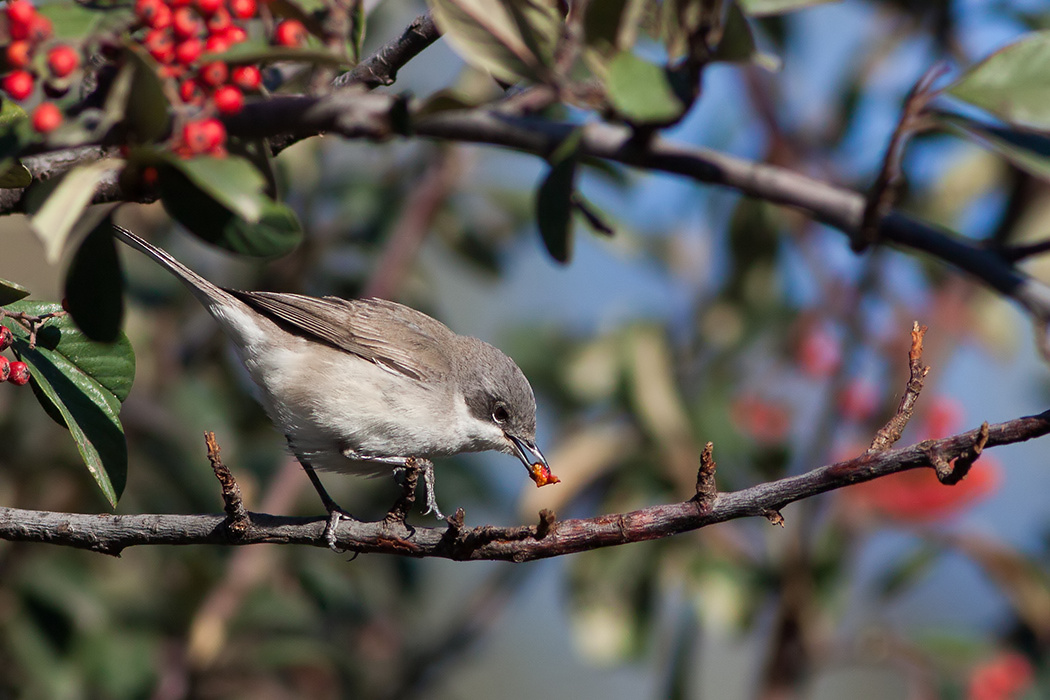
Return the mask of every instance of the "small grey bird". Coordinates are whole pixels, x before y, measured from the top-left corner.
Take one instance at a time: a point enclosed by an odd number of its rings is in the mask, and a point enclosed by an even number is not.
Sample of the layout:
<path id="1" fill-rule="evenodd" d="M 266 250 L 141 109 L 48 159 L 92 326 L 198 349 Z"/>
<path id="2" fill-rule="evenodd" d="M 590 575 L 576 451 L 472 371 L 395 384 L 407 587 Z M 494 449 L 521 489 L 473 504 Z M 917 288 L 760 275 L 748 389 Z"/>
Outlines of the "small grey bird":
<path id="1" fill-rule="evenodd" d="M 341 510 L 325 490 L 314 470 L 375 475 L 405 469 L 411 459 L 423 459 L 428 511 L 443 519 L 435 501 L 431 458 L 492 449 L 519 457 L 538 486 L 558 482 L 535 443 L 536 403 L 530 384 L 514 361 L 493 346 L 473 337 L 458 335 L 437 320 L 404 305 L 380 299 L 349 300 L 281 293 L 226 290 L 214 285 L 165 252 L 124 228 L 114 226 L 116 237 L 155 260 L 182 281 L 212 315 L 233 342 L 240 360 L 261 390 L 263 406 L 306 471 L 331 517 L 326 535 L 332 545 Z"/>

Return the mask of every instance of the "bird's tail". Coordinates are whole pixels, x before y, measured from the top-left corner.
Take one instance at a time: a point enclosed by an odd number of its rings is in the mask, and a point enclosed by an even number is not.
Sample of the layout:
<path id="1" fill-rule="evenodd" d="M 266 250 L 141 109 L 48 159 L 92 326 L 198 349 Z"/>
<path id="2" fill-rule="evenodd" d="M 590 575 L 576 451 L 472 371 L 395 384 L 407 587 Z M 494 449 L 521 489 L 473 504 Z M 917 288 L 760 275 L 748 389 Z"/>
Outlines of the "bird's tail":
<path id="1" fill-rule="evenodd" d="M 210 309 L 215 303 L 228 303 L 236 300 L 229 292 L 212 283 L 189 268 L 162 249 L 153 245 L 129 230 L 114 224 L 113 227 L 115 236 L 123 242 L 145 254 L 180 279 L 201 302 L 205 307 Z"/>

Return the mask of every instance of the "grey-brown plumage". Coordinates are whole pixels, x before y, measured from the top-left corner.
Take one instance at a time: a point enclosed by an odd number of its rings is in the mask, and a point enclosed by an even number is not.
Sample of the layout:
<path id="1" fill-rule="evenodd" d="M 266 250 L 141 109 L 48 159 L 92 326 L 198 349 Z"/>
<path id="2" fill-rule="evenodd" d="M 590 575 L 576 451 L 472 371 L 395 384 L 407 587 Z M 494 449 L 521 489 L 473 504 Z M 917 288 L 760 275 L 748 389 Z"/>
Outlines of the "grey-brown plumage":
<path id="1" fill-rule="evenodd" d="M 335 506 L 313 473 L 312 469 L 377 474 L 403 466 L 409 458 L 430 458 L 472 451 L 495 450 L 518 456 L 535 478 L 536 465 L 547 466 L 535 443 L 535 399 L 530 385 L 516 364 L 498 349 L 475 338 L 458 335 L 428 315 L 394 302 L 376 299 L 349 300 L 278 293 L 227 290 L 210 283 L 165 252 L 126 230 L 115 226 L 117 237 L 152 258 L 181 279 L 207 308 L 231 339 L 250 376 L 262 391 L 262 401 L 272 421 L 285 434 L 292 450 L 306 468 L 330 512 Z"/>

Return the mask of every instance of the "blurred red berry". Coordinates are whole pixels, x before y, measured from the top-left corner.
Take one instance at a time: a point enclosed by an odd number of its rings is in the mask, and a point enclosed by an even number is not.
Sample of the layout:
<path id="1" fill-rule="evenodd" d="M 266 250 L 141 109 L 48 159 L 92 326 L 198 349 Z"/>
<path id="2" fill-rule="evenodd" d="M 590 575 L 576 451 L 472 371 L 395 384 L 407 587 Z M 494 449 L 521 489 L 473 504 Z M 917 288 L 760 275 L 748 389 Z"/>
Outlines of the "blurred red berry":
<path id="1" fill-rule="evenodd" d="M 297 20 L 291 19 L 287 19 L 280 22 L 277 26 L 274 33 L 274 40 L 276 44 L 288 47 L 297 47 L 301 45 L 306 41 L 307 33 L 303 24 Z"/>
<path id="2" fill-rule="evenodd" d="M 14 384 L 21 386 L 29 382 L 30 374 L 28 367 L 25 362 L 17 361 L 13 361 L 9 363 L 10 374 L 7 380 Z"/>
<path id="3" fill-rule="evenodd" d="M 230 42 L 226 37 L 226 33 L 211 36 L 210 34 L 206 41 L 206 51 L 209 53 L 222 53 L 228 50 L 230 46 Z"/>
<path id="4" fill-rule="evenodd" d="M 5 75 L 0 83 L 0 87 L 13 99 L 17 101 L 24 100 L 32 94 L 34 85 L 34 78 L 28 71 L 22 70 L 16 70 Z"/>
<path id="5" fill-rule="evenodd" d="M 156 29 L 164 29 L 172 25 L 173 19 L 172 9 L 160 0 L 138 0 L 135 7 L 136 15 L 142 23 L 151 28 Z"/>
<path id="6" fill-rule="evenodd" d="M 168 63 L 172 61 L 174 57 L 174 39 L 170 31 L 155 29 L 149 31 L 146 35 L 143 43 L 145 47 L 154 59 L 161 63 Z"/>
<path id="7" fill-rule="evenodd" d="M 730 417 L 735 427 L 742 433 L 764 445 L 774 445 L 782 442 L 787 436 L 790 429 L 790 415 L 786 406 L 781 403 L 750 394 L 744 394 L 732 402 L 730 409 Z"/>
<path id="8" fill-rule="evenodd" d="M 31 118 L 32 127 L 39 133 L 44 134 L 49 133 L 60 126 L 63 121 L 63 115 L 57 106 L 51 102 L 42 102 L 34 111 Z"/>
<path id="9" fill-rule="evenodd" d="M 871 418 L 878 409 L 880 402 L 880 391 L 874 383 L 861 379 L 852 379 L 839 395 L 839 407 L 843 415 L 849 420 L 859 423 Z"/>
<path id="10" fill-rule="evenodd" d="M 224 34 L 232 25 L 232 20 L 228 11 L 224 8 L 220 8 L 206 20 L 206 24 L 209 34 Z"/>
<path id="11" fill-rule="evenodd" d="M 12 41 L 7 47 L 6 52 L 6 60 L 9 68 L 25 68 L 29 63 L 31 56 L 31 45 L 27 40 Z"/>
<path id="12" fill-rule="evenodd" d="M 231 45 L 237 44 L 247 40 L 248 36 L 247 32 L 240 26 L 233 24 L 222 33 L 221 38 L 223 39 Z"/>
<path id="13" fill-rule="evenodd" d="M 15 0 L 8 3 L 5 10 L 8 20 L 12 24 L 28 25 L 36 15 L 36 10 L 32 3 L 27 0 Z"/>
<path id="14" fill-rule="evenodd" d="M 183 129 L 183 142 L 191 154 L 199 154 L 211 152 L 225 144 L 226 134 L 225 128 L 219 120 L 212 118 L 188 122 Z"/>
<path id="15" fill-rule="evenodd" d="M 174 12 L 172 25 L 176 35 L 181 38 L 192 38 L 196 37 L 202 33 L 204 29 L 204 24 L 201 18 L 189 7 L 180 7 Z"/>
<path id="16" fill-rule="evenodd" d="M 233 15 L 241 19 L 248 19 L 255 16 L 257 9 L 257 5 L 256 0 L 230 0 L 230 10 Z"/>
<path id="17" fill-rule="evenodd" d="M 0 351 L 6 350 L 8 348 L 13 344 L 14 337 L 12 331 L 7 326 L 0 326 Z"/>
<path id="18" fill-rule="evenodd" d="M 202 66 L 199 72 L 199 79 L 206 85 L 213 87 L 217 87 L 225 83 L 229 74 L 227 65 L 221 61 L 213 61 Z"/>
<path id="19" fill-rule="evenodd" d="M 175 48 L 175 61 L 184 66 L 188 66 L 197 61 L 203 51 L 203 44 L 198 38 L 189 38 L 177 44 Z"/>
<path id="20" fill-rule="evenodd" d="M 179 85 L 179 94 L 180 98 L 184 103 L 195 104 L 202 102 L 204 98 L 204 92 L 199 83 L 194 79 L 188 79 L 183 81 Z"/>
<path id="21" fill-rule="evenodd" d="M 942 396 L 934 396 L 921 426 L 922 439 L 938 439 L 949 436 L 960 430 L 963 424 L 964 414 L 963 407 L 957 400 Z"/>
<path id="22" fill-rule="evenodd" d="M 1034 681 L 1034 674 L 1032 665 L 1028 658 L 1018 652 L 1008 651 L 1001 653 L 976 667 L 971 674 L 967 696 L 967 700 L 1013 700 L 1021 696 L 1030 689 Z"/>
<path id="23" fill-rule="evenodd" d="M 841 351 L 838 339 L 829 330 L 819 327 L 814 327 L 805 332 L 798 349 L 797 361 L 800 368 L 804 373 L 814 378 L 824 378 L 831 375 L 839 366 L 841 359 Z"/>
<path id="24" fill-rule="evenodd" d="M 159 179 L 159 172 L 157 168 L 153 166 L 148 166 L 142 170 L 141 177 L 141 182 L 148 187 L 152 187 L 155 186 Z"/>
<path id="25" fill-rule="evenodd" d="M 223 4 L 223 0 L 196 0 L 196 5 L 203 14 L 210 15 L 222 8 Z"/>
<path id="26" fill-rule="evenodd" d="M 213 96 L 214 103 L 219 112 L 223 114 L 236 114 L 242 110 L 244 103 L 244 98 L 240 89 L 231 85 L 226 85 L 216 90 Z"/>
<path id="27" fill-rule="evenodd" d="M 41 15 L 36 15 L 30 22 L 27 29 L 27 34 L 26 38 L 33 43 L 39 43 L 44 41 L 51 37 L 53 29 L 51 20 Z"/>
<path id="28" fill-rule="evenodd" d="M 256 90 L 261 84 L 261 72 L 258 67 L 251 65 L 240 66 L 235 67 L 231 73 L 231 78 L 234 84 L 245 90 L 249 91 Z"/>
<path id="29" fill-rule="evenodd" d="M 66 45 L 59 45 L 52 49 L 48 55 L 48 65 L 52 75 L 60 78 L 69 76 L 80 65 L 80 58 L 78 53 L 72 48 Z"/>

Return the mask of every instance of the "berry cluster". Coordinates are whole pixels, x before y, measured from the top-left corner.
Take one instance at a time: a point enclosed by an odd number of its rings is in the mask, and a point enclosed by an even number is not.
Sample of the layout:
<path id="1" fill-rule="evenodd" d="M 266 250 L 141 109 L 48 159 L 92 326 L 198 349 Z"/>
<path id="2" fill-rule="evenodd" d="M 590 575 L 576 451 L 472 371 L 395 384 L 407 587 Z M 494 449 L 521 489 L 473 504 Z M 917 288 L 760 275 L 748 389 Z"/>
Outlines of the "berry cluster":
<path id="1" fill-rule="evenodd" d="M 0 382 L 8 381 L 16 385 L 22 386 L 29 382 L 30 374 L 28 367 L 24 362 L 16 360 L 11 362 L 4 356 L 0 355 Z M 13 342 L 13 335 L 10 329 L 5 326 L 0 326 L 0 351 L 5 350 L 11 346 Z"/>
<path id="2" fill-rule="evenodd" d="M 170 147 L 183 158 L 200 154 L 225 155 L 226 129 L 218 117 L 239 113 L 245 104 L 245 93 L 259 91 L 263 79 L 259 68 L 254 65 L 229 66 L 216 56 L 249 39 L 248 22 L 259 16 L 259 3 L 270 0 L 136 0 L 127 36 L 146 50 L 159 65 L 159 76 L 169 83 L 179 126 Z M 44 73 L 43 90 L 47 98 L 59 97 L 66 92 L 82 62 L 80 52 L 72 46 L 51 41 L 51 22 L 37 11 L 30 0 L 11 0 L 4 10 L 9 41 L 5 51 L 7 72 L 0 79 L 0 89 L 19 103 L 31 99 Z M 286 47 L 302 46 L 308 34 L 300 20 L 286 19 L 275 24 L 272 43 Z M 48 134 L 63 123 L 63 114 L 57 105 L 44 99 L 35 109 L 30 122 L 39 133 Z M 46 61 L 33 58 L 46 50 Z"/>
<path id="3" fill-rule="evenodd" d="M 68 91 L 75 71 L 81 66 L 80 54 L 72 46 L 48 41 L 52 38 L 52 24 L 47 18 L 39 14 L 29 0 L 14 0 L 8 3 L 4 11 L 7 22 L 7 30 L 10 40 L 4 53 L 5 63 L 9 70 L 0 81 L 0 88 L 16 101 L 24 101 L 34 93 L 39 78 L 34 59 L 42 50 L 46 51 L 46 78 L 43 84 L 44 93 L 50 97 L 60 96 Z M 43 100 L 32 113 L 31 124 L 36 131 L 43 134 L 49 133 L 63 123 L 62 111 L 52 102 Z"/>

